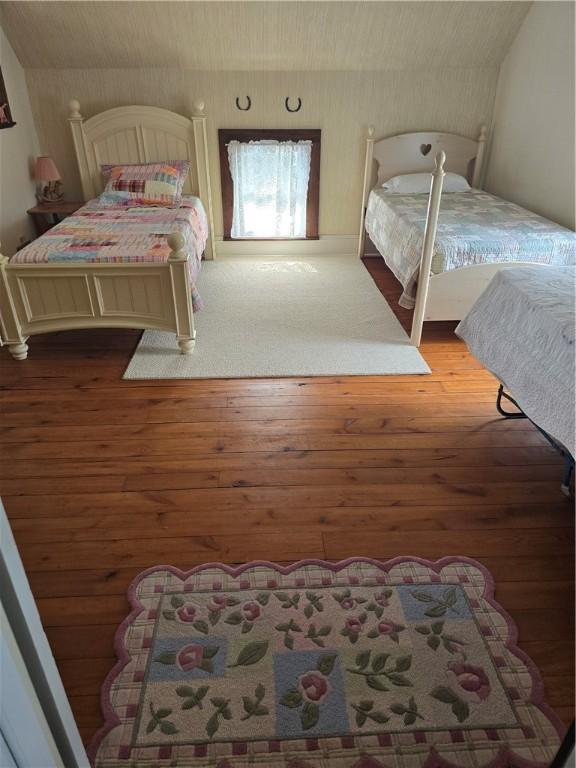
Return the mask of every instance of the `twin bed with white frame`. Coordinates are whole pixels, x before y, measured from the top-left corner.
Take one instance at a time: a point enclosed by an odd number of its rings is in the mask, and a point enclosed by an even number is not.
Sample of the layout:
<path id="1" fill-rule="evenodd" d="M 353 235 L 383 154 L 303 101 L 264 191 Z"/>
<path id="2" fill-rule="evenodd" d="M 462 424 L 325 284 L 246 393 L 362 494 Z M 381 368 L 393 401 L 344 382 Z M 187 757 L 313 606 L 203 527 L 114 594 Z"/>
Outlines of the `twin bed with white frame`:
<path id="1" fill-rule="evenodd" d="M 94 328 L 128 328 L 173 331 L 177 336 L 181 351 L 188 354 L 194 347 L 195 333 L 191 295 L 192 287 L 183 238 L 179 231 L 167 235 L 171 253 L 166 261 L 111 262 L 61 261 L 56 260 L 43 263 L 18 263 L 0 255 L 0 335 L 15 359 L 24 360 L 28 351 L 27 340 L 30 335 L 63 330 Z M 111 109 L 84 120 L 78 102 L 73 100 L 70 104 L 69 119 L 85 201 L 97 197 L 104 187 L 101 169 L 102 164 L 134 164 L 161 161 L 190 160 L 191 168 L 182 193 L 200 198 L 205 210 L 209 230 L 204 255 L 208 260 L 214 257 L 213 223 L 207 145 L 206 119 L 202 100 L 194 102 L 194 114 L 189 118 L 164 109 L 145 106 L 128 106 Z"/>
<path id="2" fill-rule="evenodd" d="M 423 230 L 418 231 L 421 254 L 416 253 L 416 290 L 411 336 L 412 344 L 420 346 L 423 322 L 427 320 L 462 320 L 496 273 L 504 268 L 527 265 L 545 268 L 551 263 L 531 253 L 530 260 L 522 260 L 523 249 L 509 237 L 510 230 L 523 224 L 522 215 L 526 215 L 526 231 L 534 243 L 540 234 L 549 235 L 545 229 L 549 224 L 553 235 L 556 225 L 512 204 L 481 192 L 487 132 L 483 126 L 477 140 L 455 134 L 432 132 L 407 133 L 375 140 L 374 127 L 369 127 L 366 148 L 358 256 L 364 256 L 366 211 L 370 195 L 380 194 L 383 183 L 398 175 L 433 171 Z M 451 172 L 466 177 L 478 202 L 463 203 L 465 196 L 460 197 L 462 209 L 480 210 L 484 220 L 479 229 L 500 236 L 499 248 L 486 261 L 482 258 L 473 259 L 459 267 L 433 273 L 432 267 L 437 241 L 438 220 L 442 221 L 443 214 L 440 210 L 445 172 Z M 422 224 L 425 195 L 420 194 L 408 199 L 396 222 L 407 231 L 411 225 L 401 219 L 405 212 L 411 214 L 410 207 L 419 208 Z M 386 229 L 392 226 L 388 219 L 378 249 L 388 263 L 387 249 L 390 242 Z M 501 222 L 492 228 L 490 219 L 491 205 L 500 205 Z M 459 234 L 457 214 L 450 243 L 455 243 Z M 479 244 L 472 238 L 466 245 L 473 249 Z M 565 229 L 558 237 L 574 237 Z M 571 244 L 562 243 L 563 250 L 571 250 Z M 387 204 L 381 199 L 382 211 Z M 520 239 L 525 235 L 521 230 Z"/>

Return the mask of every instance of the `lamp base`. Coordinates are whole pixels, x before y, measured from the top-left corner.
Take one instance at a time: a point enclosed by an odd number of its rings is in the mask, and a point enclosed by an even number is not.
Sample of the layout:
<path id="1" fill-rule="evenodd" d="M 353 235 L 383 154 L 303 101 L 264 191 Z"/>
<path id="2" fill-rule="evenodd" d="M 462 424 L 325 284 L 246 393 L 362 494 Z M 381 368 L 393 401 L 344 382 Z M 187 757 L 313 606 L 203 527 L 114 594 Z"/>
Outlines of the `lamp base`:
<path id="1" fill-rule="evenodd" d="M 59 181 L 54 182 L 49 182 L 37 190 L 36 196 L 38 203 L 56 203 L 62 201 L 64 196 L 62 183 Z"/>

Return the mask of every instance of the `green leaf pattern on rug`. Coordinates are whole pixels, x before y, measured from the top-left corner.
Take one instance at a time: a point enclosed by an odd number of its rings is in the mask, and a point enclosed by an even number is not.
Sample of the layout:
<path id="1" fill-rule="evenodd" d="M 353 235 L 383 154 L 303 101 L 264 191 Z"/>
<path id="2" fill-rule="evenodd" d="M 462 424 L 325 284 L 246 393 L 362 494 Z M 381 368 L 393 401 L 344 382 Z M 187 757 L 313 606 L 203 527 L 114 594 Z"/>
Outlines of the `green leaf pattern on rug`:
<path id="1" fill-rule="evenodd" d="M 175 664 L 176 660 L 176 652 L 172 651 L 164 651 L 155 657 L 153 661 L 166 665 L 171 665 Z"/>
<path id="2" fill-rule="evenodd" d="M 284 640 L 283 640 L 285 647 L 291 650 L 294 648 L 294 638 L 292 633 L 303 633 L 301 628 L 291 617 L 288 622 L 279 624 L 275 626 L 275 629 L 280 632 L 284 633 Z"/>
<path id="3" fill-rule="evenodd" d="M 265 687 L 261 684 L 257 684 L 253 698 L 246 696 L 242 696 L 243 707 L 246 714 L 240 719 L 243 721 L 247 720 L 254 716 L 264 716 L 269 714 L 269 708 L 261 704 L 264 699 L 266 694 Z"/>
<path id="4" fill-rule="evenodd" d="M 306 591 L 305 596 L 308 601 L 304 608 L 304 613 L 305 617 L 309 619 L 313 616 L 314 612 L 321 612 L 325 609 L 322 603 L 323 597 L 319 596 L 315 593 L 310 591 Z"/>
<path id="5" fill-rule="evenodd" d="M 379 724 L 384 724 L 388 722 L 390 718 L 383 712 L 374 709 L 374 702 L 371 700 L 364 700 L 356 704 L 351 702 L 351 707 L 355 710 L 356 714 L 355 718 L 356 724 L 360 729 L 368 720 L 370 720 Z"/>
<path id="6" fill-rule="evenodd" d="M 439 686 L 433 690 L 430 694 L 432 697 L 443 703 L 452 705 L 451 706 L 452 711 L 459 723 L 461 723 L 467 719 L 470 713 L 468 704 L 457 695 L 452 689 L 445 686 Z"/>
<path id="7" fill-rule="evenodd" d="M 332 596 L 335 601 L 339 603 L 340 607 L 345 610 L 351 610 L 354 608 L 367 602 L 367 599 L 361 596 L 352 597 L 351 590 L 347 589 L 342 592 L 336 593 L 332 593 Z"/>
<path id="8" fill-rule="evenodd" d="M 465 660 L 467 658 L 463 648 L 467 643 L 454 635 L 443 632 L 444 626 L 444 621 L 437 621 L 429 625 L 419 625 L 415 627 L 416 632 L 426 637 L 427 644 L 432 650 L 436 651 L 441 646 L 451 654 L 460 653 Z"/>
<path id="9" fill-rule="evenodd" d="M 206 726 L 206 732 L 210 739 L 212 738 L 219 728 L 222 719 L 228 720 L 232 719 L 232 712 L 230 708 L 230 700 L 222 698 L 211 698 L 210 702 L 215 709 L 215 711 L 208 720 Z"/>
<path id="10" fill-rule="evenodd" d="M 221 594 L 215 594 L 208 606 L 208 621 L 211 627 L 216 626 L 224 615 L 227 608 L 235 607 L 239 605 L 241 601 L 239 599 L 229 595 Z"/>
<path id="11" fill-rule="evenodd" d="M 389 691 L 388 683 L 398 687 L 411 687 L 413 683 L 403 673 L 411 669 L 412 655 L 403 655 L 391 660 L 390 654 L 382 653 L 372 655 L 371 649 L 357 654 L 355 661 L 355 667 L 346 669 L 350 673 L 363 676 L 368 687 L 378 691 Z M 390 659 L 393 666 L 388 665 Z"/>
<path id="12" fill-rule="evenodd" d="M 203 710 L 203 701 L 210 688 L 207 686 L 202 686 L 197 689 L 193 689 L 191 686 L 183 685 L 176 688 L 176 694 L 180 697 L 186 699 L 182 704 L 182 710 L 192 709 L 196 707 Z"/>
<path id="13" fill-rule="evenodd" d="M 451 586 L 446 588 L 443 592 L 442 598 L 436 597 L 423 590 L 415 590 L 410 593 L 412 597 L 421 602 L 428 603 L 430 607 L 425 611 L 425 615 L 434 618 L 443 616 L 450 611 L 458 615 L 458 610 L 454 607 L 458 600 L 458 593 L 456 587 Z"/>
<path id="14" fill-rule="evenodd" d="M 149 706 L 151 714 L 151 718 L 148 723 L 146 729 L 146 733 L 150 734 L 158 728 L 164 735 L 172 735 L 179 732 L 177 727 L 170 721 L 166 719 L 171 715 L 173 710 L 169 708 L 160 708 L 155 711 L 152 702 L 150 702 Z"/>
<path id="15" fill-rule="evenodd" d="M 407 706 L 400 703 L 394 703 L 390 705 L 391 712 L 397 715 L 403 716 L 403 721 L 405 726 L 409 726 L 414 724 L 417 718 L 424 720 L 424 718 L 418 711 L 418 707 L 414 697 L 410 697 Z"/>
<path id="16" fill-rule="evenodd" d="M 308 730 L 316 725 L 318 722 L 320 714 L 320 709 L 318 705 L 312 702 L 306 702 L 303 707 L 301 715 L 301 723 L 303 730 Z"/>
<path id="17" fill-rule="evenodd" d="M 300 593 L 294 593 L 290 595 L 286 592 L 277 592 L 273 595 L 280 601 L 282 608 L 286 609 L 293 608 L 298 608 L 300 600 Z"/>
<path id="18" fill-rule="evenodd" d="M 325 642 L 323 638 L 329 636 L 332 630 L 332 627 L 328 625 L 323 626 L 318 629 L 316 629 L 315 623 L 311 623 L 308 628 L 305 638 L 310 640 L 317 646 L 323 648 L 325 647 Z"/>
<path id="19" fill-rule="evenodd" d="M 242 666 L 249 666 L 254 665 L 261 661 L 265 656 L 268 650 L 269 645 L 269 641 L 255 641 L 244 646 L 240 652 L 235 662 L 228 665 L 231 668 Z"/>

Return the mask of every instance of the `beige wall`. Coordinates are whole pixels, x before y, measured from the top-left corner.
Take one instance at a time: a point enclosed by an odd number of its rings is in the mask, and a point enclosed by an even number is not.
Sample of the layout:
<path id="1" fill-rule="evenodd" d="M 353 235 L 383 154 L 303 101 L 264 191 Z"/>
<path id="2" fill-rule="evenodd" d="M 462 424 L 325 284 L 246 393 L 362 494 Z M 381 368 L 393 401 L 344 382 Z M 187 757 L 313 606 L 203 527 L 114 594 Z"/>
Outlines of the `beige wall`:
<path id="1" fill-rule="evenodd" d="M 213 181 L 216 235 L 222 235 L 217 129 L 227 127 L 302 127 L 322 129 L 322 152 L 320 210 L 320 233 L 324 235 L 351 235 L 357 233 L 358 225 L 365 134 L 368 124 L 375 124 L 379 135 L 426 129 L 449 131 L 475 136 L 481 123 L 490 121 L 497 80 L 497 68 L 372 72 L 215 72 L 169 69 L 67 70 L 29 69 L 26 73 L 35 117 L 44 151 L 54 157 L 64 179 L 67 196 L 72 199 L 81 193 L 67 121 L 68 101 L 73 97 L 79 99 L 83 116 L 88 117 L 110 107 L 132 104 L 160 106 L 188 115 L 193 98 L 204 98 L 209 119 L 210 163 Z M 303 104 L 300 113 L 288 114 L 284 107 L 285 96 L 301 97 Z M 239 112 L 235 106 L 235 96 L 252 96 L 251 112 Z"/>
<path id="2" fill-rule="evenodd" d="M 487 189 L 502 197 L 512 200 L 574 230 L 575 218 L 575 153 L 574 148 L 575 134 L 574 5 L 570 2 L 536 2 L 532 6 L 502 65 L 494 114 L 492 141 L 486 181 Z"/>
<path id="3" fill-rule="evenodd" d="M 31 222 L 25 211 L 35 204 L 35 185 L 31 178 L 31 170 L 35 158 L 39 153 L 38 140 L 34 126 L 24 72 L 0 27 L 0 63 L 8 96 L 13 120 L 18 124 L 11 128 L 0 130 L 0 252 L 9 257 L 14 254 L 21 237 L 27 239 L 32 236 Z"/>

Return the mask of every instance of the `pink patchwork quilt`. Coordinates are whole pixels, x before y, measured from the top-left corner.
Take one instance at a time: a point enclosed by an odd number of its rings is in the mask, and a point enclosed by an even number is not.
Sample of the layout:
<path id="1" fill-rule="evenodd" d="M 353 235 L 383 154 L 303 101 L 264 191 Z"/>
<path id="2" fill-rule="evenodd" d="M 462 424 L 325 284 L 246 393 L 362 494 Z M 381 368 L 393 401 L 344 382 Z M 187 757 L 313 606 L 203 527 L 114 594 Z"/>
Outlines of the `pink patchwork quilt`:
<path id="1" fill-rule="evenodd" d="M 198 311 L 203 304 L 196 288 L 196 281 L 201 265 L 201 260 L 208 236 L 208 225 L 205 210 L 200 200 L 195 197 L 184 197 L 180 206 L 175 208 L 145 206 L 129 208 L 100 205 L 98 198 L 90 201 L 73 215 L 64 220 L 12 257 L 11 263 L 37 263 L 83 261 L 94 263 L 166 262 L 171 252 L 166 237 L 173 232 L 179 232 L 184 236 L 192 287 L 193 311 Z"/>

